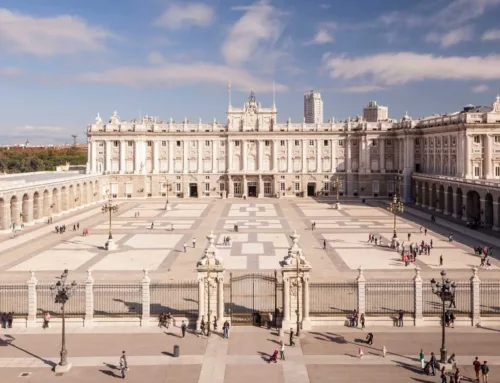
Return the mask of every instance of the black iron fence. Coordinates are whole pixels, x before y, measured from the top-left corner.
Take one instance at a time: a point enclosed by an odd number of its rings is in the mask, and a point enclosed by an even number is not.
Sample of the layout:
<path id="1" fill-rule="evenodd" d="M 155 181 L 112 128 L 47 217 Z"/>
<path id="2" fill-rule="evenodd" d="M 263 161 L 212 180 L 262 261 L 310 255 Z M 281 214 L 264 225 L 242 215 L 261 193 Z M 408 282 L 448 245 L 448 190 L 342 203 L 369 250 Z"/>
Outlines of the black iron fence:
<path id="1" fill-rule="evenodd" d="M 198 314 L 198 284 L 195 280 L 190 282 L 154 283 L 150 283 L 150 315 L 157 315 L 161 313 L 170 313 L 174 316 L 196 317 Z"/>
<path id="2" fill-rule="evenodd" d="M 483 281 L 480 285 L 480 310 L 481 316 L 500 316 L 500 281 Z"/>
<path id="3" fill-rule="evenodd" d="M 50 287 L 55 285 L 53 283 L 49 284 L 41 283 L 36 284 L 37 304 L 37 317 L 42 318 L 45 312 L 50 313 L 51 317 L 59 317 L 63 315 L 61 310 L 62 306 L 60 303 L 55 303 Z M 84 318 L 86 309 L 85 284 L 78 284 L 75 289 L 72 296 L 65 304 L 65 317 Z"/>
<path id="4" fill-rule="evenodd" d="M 94 305 L 94 317 L 115 317 L 142 316 L 142 288 L 140 283 L 129 283 L 117 284 L 119 283 L 107 284 L 97 283 L 93 285 Z"/>
<path id="5" fill-rule="evenodd" d="M 415 300 L 414 295 L 415 293 L 413 281 L 389 281 L 385 282 L 366 282 L 365 299 L 365 307 L 366 315 L 371 316 L 377 316 L 396 315 L 401 310 L 407 315 L 414 315 L 414 304 Z"/>
<path id="6" fill-rule="evenodd" d="M 445 310 L 450 310 L 454 312 L 456 316 L 469 317 L 471 316 L 472 303 L 471 294 L 471 285 L 470 281 L 459 281 L 455 283 L 456 287 L 455 298 L 455 302 L 445 302 Z M 423 312 L 423 316 L 441 316 L 443 304 L 441 300 L 437 295 L 433 293 L 431 283 L 426 281 L 427 282 L 423 282 L 422 298 Z"/>
<path id="7" fill-rule="evenodd" d="M 14 316 L 27 316 L 28 312 L 28 288 L 27 284 L 0 284 L 0 314 L 6 312 L 14 312 Z"/>
<path id="8" fill-rule="evenodd" d="M 310 316 L 344 316 L 350 313 L 357 308 L 357 300 L 358 286 L 356 282 L 334 282 L 330 283 L 310 283 L 309 288 Z"/>

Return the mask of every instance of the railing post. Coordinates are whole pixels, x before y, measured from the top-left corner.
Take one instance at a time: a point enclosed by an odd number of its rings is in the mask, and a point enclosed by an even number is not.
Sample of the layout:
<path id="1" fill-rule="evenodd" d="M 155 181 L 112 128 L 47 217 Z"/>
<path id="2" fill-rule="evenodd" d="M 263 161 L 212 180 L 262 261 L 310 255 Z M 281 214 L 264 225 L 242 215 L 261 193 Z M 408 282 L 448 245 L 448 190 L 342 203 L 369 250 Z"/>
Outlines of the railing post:
<path id="1" fill-rule="evenodd" d="M 365 299 L 366 289 L 366 281 L 364 276 L 362 267 L 360 266 L 358 269 L 358 276 L 356 280 L 357 281 L 358 289 L 358 298 L 357 300 L 358 306 L 357 308 L 360 315 L 365 313 L 366 309 L 366 303 Z"/>
<path id="2" fill-rule="evenodd" d="M 308 274 L 303 277 L 303 313 L 302 328 L 305 330 L 309 330 L 312 328 L 312 324 L 310 318 L 310 311 L 309 282 L 310 278 Z"/>
<path id="3" fill-rule="evenodd" d="M 217 278 L 217 285 L 218 291 L 217 289 L 218 294 L 217 301 L 217 318 L 220 324 L 222 325 L 224 318 L 224 278 L 223 271 L 222 273 L 218 273 Z"/>
<path id="4" fill-rule="evenodd" d="M 282 276 L 283 282 L 283 308 L 282 329 L 287 331 L 290 325 L 290 280 L 289 276 L 283 273 L 283 278 Z"/>
<path id="5" fill-rule="evenodd" d="M 481 320 L 480 305 L 480 280 L 477 274 L 478 269 L 475 265 L 472 269 L 473 276 L 470 278 L 471 286 L 471 308 L 472 326 L 476 326 L 480 325 Z"/>
<path id="6" fill-rule="evenodd" d="M 142 281 L 141 279 L 142 295 L 142 311 L 141 326 L 145 326 L 149 325 L 150 321 L 150 280 L 147 269 L 143 269 L 144 275 Z"/>
<path id="7" fill-rule="evenodd" d="M 84 327 L 89 327 L 93 326 L 94 301 L 93 290 L 94 280 L 91 273 L 92 272 L 91 268 L 87 268 L 87 277 L 85 283 L 85 310 Z"/>
<path id="8" fill-rule="evenodd" d="M 204 300 L 205 294 L 204 295 L 205 287 L 205 277 L 202 273 L 198 273 L 198 318 L 196 324 L 196 330 L 200 330 L 200 324 L 202 319 L 204 315 L 205 299 Z"/>
<path id="9" fill-rule="evenodd" d="M 36 327 L 37 302 L 37 294 L 36 290 L 37 280 L 35 276 L 35 271 L 30 271 L 30 277 L 27 282 L 28 288 L 28 310 L 27 327 Z"/>
<path id="10" fill-rule="evenodd" d="M 423 326 L 423 281 L 420 275 L 421 270 L 418 266 L 415 268 L 414 287 L 414 311 L 415 315 L 414 320 L 414 326 Z"/>

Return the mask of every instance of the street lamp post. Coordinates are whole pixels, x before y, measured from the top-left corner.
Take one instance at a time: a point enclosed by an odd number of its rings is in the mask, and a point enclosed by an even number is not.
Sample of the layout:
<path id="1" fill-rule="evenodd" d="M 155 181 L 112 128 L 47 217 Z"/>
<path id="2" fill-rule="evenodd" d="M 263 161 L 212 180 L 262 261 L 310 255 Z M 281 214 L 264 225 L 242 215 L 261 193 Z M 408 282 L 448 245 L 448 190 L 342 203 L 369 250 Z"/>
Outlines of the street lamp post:
<path id="1" fill-rule="evenodd" d="M 298 256 L 296 258 L 297 262 L 296 263 L 296 292 L 297 296 L 296 315 L 296 336 L 300 336 L 300 310 L 299 312 L 300 305 L 299 307 L 300 301 L 300 284 L 299 280 L 300 274 L 299 264 L 300 260 Z"/>
<path id="2" fill-rule="evenodd" d="M 68 269 L 65 269 L 61 276 L 59 281 L 54 285 L 50 287 L 51 293 L 53 297 L 56 304 L 58 303 L 61 304 L 62 320 L 62 342 L 60 354 L 61 359 L 58 366 L 62 366 L 58 368 L 66 371 L 71 367 L 71 364 L 68 365 L 67 356 L 66 342 L 65 335 L 65 305 L 75 290 L 77 284 L 74 280 L 71 284 L 67 284 Z"/>
<path id="3" fill-rule="evenodd" d="M 170 184 L 167 180 L 167 177 L 165 177 L 165 181 L 164 185 L 166 188 L 166 199 L 165 210 L 171 210 L 171 206 L 169 204 L 169 192 Z"/>
<path id="4" fill-rule="evenodd" d="M 102 208 L 102 214 L 109 213 L 109 234 L 108 239 L 105 245 L 105 249 L 108 250 L 115 250 L 117 247 L 114 241 L 112 234 L 112 213 L 114 213 L 118 211 L 118 205 L 112 203 L 111 194 L 108 194 L 108 201 Z"/>
<path id="5" fill-rule="evenodd" d="M 336 192 L 336 200 L 335 209 L 337 209 L 337 211 L 340 207 L 339 200 L 339 191 L 341 184 L 338 177 L 337 176 L 334 182 L 333 180 L 333 187 L 335 188 Z"/>
<path id="6" fill-rule="evenodd" d="M 394 194 L 392 202 L 389 203 L 388 210 L 393 213 L 393 235 L 391 245 L 391 247 L 395 248 L 396 246 L 397 239 L 396 222 L 396 217 L 398 212 L 403 212 L 404 210 L 404 206 L 402 202 L 400 202 L 396 194 Z"/>
<path id="7" fill-rule="evenodd" d="M 442 343 L 440 351 L 441 353 L 441 363 L 446 363 L 447 361 L 446 339 L 445 336 L 445 302 L 454 302 L 456 289 L 455 283 L 446 278 L 446 273 L 444 270 L 441 272 L 442 282 L 437 282 L 434 278 L 431 280 L 432 292 L 440 298 L 442 302 Z"/>
<path id="8" fill-rule="evenodd" d="M 211 313 L 212 315 L 211 306 L 211 291 L 210 270 L 210 259 L 211 258 L 207 257 L 207 288 L 208 302 L 207 313 L 208 317 L 207 324 L 207 336 L 211 336 L 211 328 L 210 330 L 211 324 Z"/>

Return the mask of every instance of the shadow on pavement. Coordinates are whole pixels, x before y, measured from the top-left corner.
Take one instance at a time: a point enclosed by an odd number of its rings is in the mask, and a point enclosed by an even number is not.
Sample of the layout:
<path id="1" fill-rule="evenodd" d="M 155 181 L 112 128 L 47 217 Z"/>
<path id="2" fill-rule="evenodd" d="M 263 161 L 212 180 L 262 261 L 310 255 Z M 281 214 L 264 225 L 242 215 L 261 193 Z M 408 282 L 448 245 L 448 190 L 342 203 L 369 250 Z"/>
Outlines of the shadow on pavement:
<path id="1" fill-rule="evenodd" d="M 116 378 L 120 378 L 120 379 L 122 378 L 121 375 L 118 375 L 113 372 L 114 371 L 106 370 L 98 370 L 105 375 Z"/>
<path id="2" fill-rule="evenodd" d="M 0 346 L 8 346 L 13 347 L 37 359 L 41 361 L 45 364 L 53 368 L 57 365 L 55 362 L 48 360 L 42 358 L 12 343 L 15 339 L 14 337 L 10 335 L 9 335 L 4 336 L 10 340 L 8 340 L 0 339 Z"/>

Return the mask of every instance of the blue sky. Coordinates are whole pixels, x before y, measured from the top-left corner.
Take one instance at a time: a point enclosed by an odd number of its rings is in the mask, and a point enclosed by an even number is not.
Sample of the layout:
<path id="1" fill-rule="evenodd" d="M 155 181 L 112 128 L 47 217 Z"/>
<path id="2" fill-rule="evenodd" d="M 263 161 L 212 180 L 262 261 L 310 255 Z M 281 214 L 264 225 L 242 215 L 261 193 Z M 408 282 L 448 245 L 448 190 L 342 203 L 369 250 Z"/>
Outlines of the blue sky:
<path id="1" fill-rule="evenodd" d="M 325 120 L 330 116 L 341 119 L 362 114 L 362 107 L 372 99 L 389 106 L 390 117 L 400 118 L 406 110 L 415 118 L 442 112 L 452 112 L 467 104 L 490 105 L 500 88 L 500 0 L 373 0 L 369 1 L 321 0 L 276 0 L 272 1 L 218 0 L 202 2 L 156 0 L 36 0 L 3 0 L 0 9 L 0 111 L 0 143 L 24 142 L 25 138 L 41 143 L 71 141 L 71 134 L 79 134 L 83 143 L 86 124 L 93 122 L 97 111 L 106 119 L 116 109 L 123 120 L 135 118 L 141 113 L 179 121 L 186 117 L 191 121 L 224 120 L 228 101 L 227 84 L 232 83 L 232 105 L 241 106 L 253 87 L 262 105 L 270 105 L 275 81 L 279 121 L 302 120 L 304 93 L 310 89 L 322 91 Z"/>

